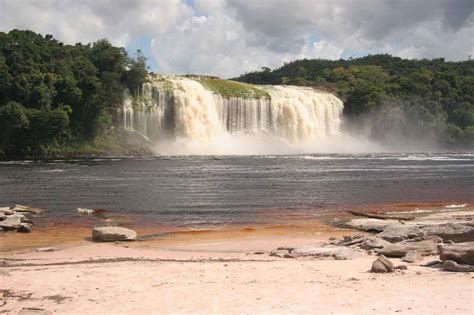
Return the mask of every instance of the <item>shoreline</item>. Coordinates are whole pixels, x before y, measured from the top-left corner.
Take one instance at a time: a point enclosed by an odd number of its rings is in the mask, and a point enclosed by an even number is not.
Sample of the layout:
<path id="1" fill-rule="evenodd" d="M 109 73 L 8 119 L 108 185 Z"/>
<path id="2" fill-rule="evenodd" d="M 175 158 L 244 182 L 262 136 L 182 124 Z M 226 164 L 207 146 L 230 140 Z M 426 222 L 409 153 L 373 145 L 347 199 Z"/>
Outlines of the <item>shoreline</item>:
<path id="1" fill-rule="evenodd" d="M 413 263 L 407 263 L 398 258 L 389 258 L 393 264 L 406 266 L 389 273 L 370 273 L 370 267 L 377 256 L 369 251 L 362 252 L 353 247 L 336 247 L 356 253 L 354 257 L 306 256 L 287 255 L 294 249 L 310 252 L 316 249 L 334 249 L 334 242 L 370 237 L 375 234 L 347 228 L 341 229 L 323 223 L 296 227 L 280 226 L 214 231 L 183 231 L 142 241 L 96 242 L 89 241 L 91 228 L 70 226 L 56 231 L 50 227 L 28 234 L 10 233 L 20 237 L 18 244 L 27 245 L 26 239 L 56 240 L 68 236 L 81 238 L 66 240 L 53 249 L 38 251 L 37 246 L 18 248 L 0 252 L 0 312 L 26 314 L 78 313 L 87 314 L 99 314 L 105 311 L 109 314 L 167 314 L 186 313 L 201 314 L 282 313 L 389 314 L 473 314 L 474 278 L 471 273 L 460 273 L 444 271 L 437 266 L 429 267 L 424 265 L 438 259 L 438 255 L 430 254 Z M 450 211 L 436 211 L 428 217 L 420 213 L 417 221 L 426 222 L 425 218 L 432 217 L 442 223 L 448 218 L 470 221 L 474 216 L 474 207 L 467 206 Z M 350 217 L 355 221 L 366 221 L 368 218 Z M 403 210 L 414 205 L 402 205 Z M 139 234 L 145 234 L 147 230 L 138 230 Z M 4 237 L 0 243 L 5 245 Z"/>
<path id="2" fill-rule="evenodd" d="M 94 226 L 111 225 L 117 225 L 135 230 L 138 234 L 138 240 L 129 244 L 157 244 L 190 243 L 203 240 L 236 240 L 255 237 L 266 238 L 279 237 L 283 238 L 296 236 L 319 239 L 350 234 L 355 231 L 344 227 L 344 223 L 356 217 L 340 209 L 336 211 L 322 214 L 310 218 L 279 220 L 262 224 L 236 224 L 197 228 L 169 226 L 155 226 L 151 224 L 143 224 L 139 219 L 113 212 L 103 215 L 76 215 L 72 214 L 68 217 L 54 218 L 47 211 L 34 219 L 35 223 L 31 233 L 0 232 L 0 253 L 22 250 L 30 250 L 40 247 L 73 246 L 91 243 L 91 231 Z M 360 205 L 349 209 L 367 213 L 406 213 L 417 216 L 424 216 L 430 213 L 445 212 L 453 211 L 446 206 L 456 204 L 467 204 L 462 210 L 474 210 L 474 201 L 449 200 L 428 202 Z"/>

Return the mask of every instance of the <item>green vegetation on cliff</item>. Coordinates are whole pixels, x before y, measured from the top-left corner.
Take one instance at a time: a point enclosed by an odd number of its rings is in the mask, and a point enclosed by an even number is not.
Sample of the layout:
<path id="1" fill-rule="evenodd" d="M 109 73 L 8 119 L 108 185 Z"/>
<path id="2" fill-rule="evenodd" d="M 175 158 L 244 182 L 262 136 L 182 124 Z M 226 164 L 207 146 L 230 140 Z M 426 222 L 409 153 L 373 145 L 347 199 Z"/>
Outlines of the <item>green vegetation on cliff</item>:
<path id="1" fill-rule="evenodd" d="M 203 85 L 213 92 L 220 95 L 225 98 L 235 97 L 246 98 L 270 98 L 269 94 L 262 88 L 252 84 L 245 83 L 228 80 L 221 79 L 216 77 L 206 76 L 188 76 L 198 81 Z"/>
<path id="2" fill-rule="evenodd" d="M 458 62 L 447 62 L 443 59 L 408 60 L 384 54 L 348 60 L 297 60 L 272 71 L 268 68 L 242 75 L 234 80 L 256 84 L 288 84 L 321 87 L 333 92 L 344 100 L 344 109 L 347 116 L 354 119 L 371 114 L 381 120 L 373 131 L 379 137 L 387 132 L 387 125 L 394 124 L 393 120 L 402 117 L 410 124 L 417 125 L 427 133 L 435 134 L 447 143 L 465 145 L 474 145 L 474 60 Z M 395 119 L 393 113 L 397 111 L 401 113 Z"/>
<path id="3" fill-rule="evenodd" d="M 114 47 L 106 40 L 99 40 L 91 44 L 66 45 L 56 40 L 50 35 L 43 36 L 30 31 L 13 30 L 8 33 L 0 33 L 0 156 L 11 157 L 34 156 L 45 156 L 65 150 L 72 145 L 93 143 L 97 136 L 101 136 L 114 125 L 117 108 L 122 105 L 125 87 L 134 93 L 144 80 L 147 73 L 143 56 L 138 52 L 134 58 L 129 57 L 123 48 Z"/>

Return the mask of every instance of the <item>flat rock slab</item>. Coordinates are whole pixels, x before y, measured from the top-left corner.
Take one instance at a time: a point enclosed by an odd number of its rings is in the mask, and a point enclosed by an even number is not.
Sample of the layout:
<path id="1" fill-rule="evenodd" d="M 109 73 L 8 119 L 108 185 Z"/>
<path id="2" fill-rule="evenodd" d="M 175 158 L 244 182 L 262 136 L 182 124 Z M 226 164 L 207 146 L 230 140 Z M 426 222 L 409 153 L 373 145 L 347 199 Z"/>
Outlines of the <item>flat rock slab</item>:
<path id="1" fill-rule="evenodd" d="M 433 255 L 437 253 L 437 244 L 436 240 L 430 239 L 426 240 L 414 242 L 406 241 L 400 242 L 393 244 L 388 245 L 379 250 L 378 252 L 389 257 L 404 257 L 407 253 L 411 251 L 415 251 L 419 254 L 425 256 L 429 255 Z"/>
<path id="2" fill-rule="evenodd" d="M 344 260 L 348 260 L 356 258 L 366 254 L 352 248 L 333 246 L 327 246 L 323 247 L 313 246 L 304 246 L 302 247 L 294 249 L 291 254 L 295 257 L 310 257 L 326 259 Z"/>
<path id="3" fill-rule="evenodd" d="M 384 229 L 390 225 L 398 223 L 398 221 L 396 220 L 386 220 L 367 218 L 359 218 L 357 219 L 353 219 L 349 221 L 345 224 L 345 227 L 351 228 L 363 231 L 374 232 L 380 232 L 384 231 Z"/>
<path id="4" fill-rule="evenodd" d="M 47 315 L 51 314 L 51 312 L 41 308 L 24 308 L 18 312 L 18 315 Z"/>
<path id="5" fill-rule="evenodd" d="M 44 212 L 45 210 L 40 208 L 36 208 L 27 206 L 19 205 L 15 205 L 11 210 L 18 212 L 23 212 L 35 214 L 40 214 Z"/>
<path id="6" fill-rule="evenodd" d="M 420 237 L 438 236 L 445 241 L 450 240 L 457 242 L 461 242 L 474 241 L 474 224 L 466 223 L 454 223 L 432 224 L 427 225 L 407 224 L 395 223 L 386 227 L 384 231 L 378 234 L 377 236 L 387 241 L 394 243 L 409 239 Z"/>
<path id="7" fill-rule="evenodd" d="M 120 241 L 129 241 L 133 240 L 137 237 L 137 233 L 133 230 L 121 227 L 95 227 L 92 232 L 92 236 L 95 241 L 107 242 Z"/>
<path id="8" fill-rule="evenodd" d="M 21 217 L 19 216 L 9 215 L 11 216 L 7 216 L 1 221 L 0 222 L 0 227 L 5 230 L 11 230 L 18 229 L 21 225 Z"/>

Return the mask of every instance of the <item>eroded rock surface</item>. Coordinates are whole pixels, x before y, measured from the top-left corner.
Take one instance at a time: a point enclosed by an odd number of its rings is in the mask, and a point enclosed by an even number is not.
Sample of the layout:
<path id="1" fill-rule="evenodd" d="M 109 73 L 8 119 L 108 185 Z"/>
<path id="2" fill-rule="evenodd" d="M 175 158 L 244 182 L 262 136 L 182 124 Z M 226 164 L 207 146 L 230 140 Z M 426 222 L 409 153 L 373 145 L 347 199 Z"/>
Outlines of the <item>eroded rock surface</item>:
<path id="1" fill-rule="evenodd" d="M 120 241 L 129 241 L 133 240 L 137 237 L 137 233 L 130 229 L 119 227 L 108 226 L 106 227 L 94 227 L 92 232 L 92 236 L 95 241 L 107 242 Z"/>

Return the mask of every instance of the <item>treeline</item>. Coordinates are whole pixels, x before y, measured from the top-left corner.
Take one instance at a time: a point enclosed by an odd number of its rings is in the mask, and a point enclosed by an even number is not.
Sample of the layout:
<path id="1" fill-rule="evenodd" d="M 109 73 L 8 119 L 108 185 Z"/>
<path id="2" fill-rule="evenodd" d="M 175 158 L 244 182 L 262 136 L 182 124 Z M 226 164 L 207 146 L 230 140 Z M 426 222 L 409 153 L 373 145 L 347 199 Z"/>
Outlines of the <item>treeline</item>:
<path id="1" fill-rule="evenodd" d="M 418 124 L 420 132 L 431 133 L 447 144 L 469 146 L 474 145 L 474 61 L 447 62 L 443 59 L 421 60 L 409 60 L 391 56 L 386 54 L 368 56 L 361 58 L 335 61 L 318 59 L 312 60 L 305 59 L 292 62 L 272 71 L 268 68 L 242 75 L 234 80 L 258 84 L 289 84 L 322 87 L 340 96 L 344 101 L 346 115 L 354 119 L 376 113 L 375 117 L 383 120 L 378 123 L 379 128 L 373 132 L 376 137 L 386 132 L 387 125 L 404 126 L 387 120 L 394 119 L 392 115 L 381 115 L 380 113 L 394 113 L 394 107 L 403 111 L 403 119 L 408 120 L 405 124 Z"/>
<path id="2" fill-rule="evenodd" d="M 50 35 L 43 36 L 30 31 L 13 30 L 8 33 L 0 32 L 0 156 L 13 157 L 50 155 L 71 143 L 87 143 L 113 125 L 117 109 L 122 104 L 125 87 L 133 92 L 144 80 L 147 73 L 144 57 L 138 52 L 136 56 L 129 57 L 124 48 L 114 47 L 108 41 L 103 39 L 87 45 L 82 44 L 66 45 L 56 40 Z"/>

